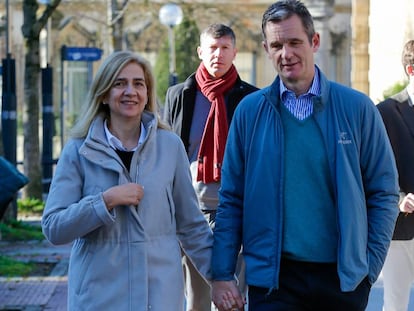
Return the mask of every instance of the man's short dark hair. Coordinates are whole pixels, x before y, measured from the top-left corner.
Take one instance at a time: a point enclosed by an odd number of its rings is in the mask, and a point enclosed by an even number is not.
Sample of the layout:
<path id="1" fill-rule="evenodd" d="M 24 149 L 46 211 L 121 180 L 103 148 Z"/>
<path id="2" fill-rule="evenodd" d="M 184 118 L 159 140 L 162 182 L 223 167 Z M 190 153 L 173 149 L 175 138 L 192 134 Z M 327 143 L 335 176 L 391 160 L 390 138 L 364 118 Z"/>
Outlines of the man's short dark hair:
<path id="1" fill-rule="evenodd" d="M 200 36 L 200 45 L 204 38 L 205 37 L 211 37 L 217 39 L 226 36 L 231 37 L 234 47 L 236 43 L 236 39 L 234 31 L 228 26 L 223 24 L 215 23 L 214 24 L 210 24 L 208 27 L 203 30 Z"/>

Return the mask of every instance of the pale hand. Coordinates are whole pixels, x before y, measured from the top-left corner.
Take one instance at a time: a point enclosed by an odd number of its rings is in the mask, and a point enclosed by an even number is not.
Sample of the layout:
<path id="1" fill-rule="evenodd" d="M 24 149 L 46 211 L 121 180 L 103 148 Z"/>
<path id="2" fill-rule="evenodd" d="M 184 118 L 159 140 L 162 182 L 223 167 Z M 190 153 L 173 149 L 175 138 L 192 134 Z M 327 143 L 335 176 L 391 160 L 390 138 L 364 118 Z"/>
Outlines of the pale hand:
<path id="1" fill-rule="evenodd" d="M 403 199 L 399 205 L 400 211 L 408 213 L 412 213 L 414 210 L 414 194 L 410 193 L 408 193 Z"/>
<path id="2" fill-rule="evenodd" d="M 212 298 L 215 305 L 219 311 L 229 311 L 242 310 L 245 304 L 245 300 L 242 296 L 235 282 L 236 281 L 213 281 L 212 286 Z"/>
<path id="3" fill-rule="evenodd" d="M 115 206 L 120 205 L 138 205 L 142 199 L 144 195 L 144 189 L 141 185 L 134 183 L 128 183 L 121 185 L 115 186 L 110 188 L 103 193 L 103 197 L 108 210 L 112 210 Z"/>

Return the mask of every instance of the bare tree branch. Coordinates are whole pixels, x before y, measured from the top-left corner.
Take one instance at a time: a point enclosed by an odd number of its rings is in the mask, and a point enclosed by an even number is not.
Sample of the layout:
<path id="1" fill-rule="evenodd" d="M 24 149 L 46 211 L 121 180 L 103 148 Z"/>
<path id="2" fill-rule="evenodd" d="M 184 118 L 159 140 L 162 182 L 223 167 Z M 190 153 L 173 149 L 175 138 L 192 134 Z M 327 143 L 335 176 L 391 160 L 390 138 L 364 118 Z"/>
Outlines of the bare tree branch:
<path id="1" fill-rule="evenodd" d="M 129 0 L 124 0 L 123 4 L 122 5 L 121 10 L 118 10 L 116 16 L 111 19 L 113 20 L 109 21 L 109 22 L 108 26 L 112 26 L 116 24 L 120 18 L 121 19 L 123 17 L 127 9 L 129 2 Z M 114 13 L 113 10 L 112 13 Z M 115 1 L 117 0 L 113 0 Z"/>

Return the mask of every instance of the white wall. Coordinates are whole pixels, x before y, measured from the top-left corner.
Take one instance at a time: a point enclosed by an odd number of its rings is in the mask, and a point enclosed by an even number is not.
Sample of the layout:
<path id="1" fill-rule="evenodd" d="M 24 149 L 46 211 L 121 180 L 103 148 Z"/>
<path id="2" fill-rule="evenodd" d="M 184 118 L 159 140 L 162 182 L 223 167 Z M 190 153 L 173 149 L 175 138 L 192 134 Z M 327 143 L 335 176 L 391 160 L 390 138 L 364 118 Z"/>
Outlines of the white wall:
<path id="1" fill-rule="evenodd" d="M 370 42 L 369 46 L 370 60 L 370 69 L 369 73 L 370 89 L 370 97 L 376 104 L 383 99 L 383 92 L 391 86 L 398 82 L 406 79 L 401 62 L 401 54 L 403 46 L 408 39 L 414 39 L 414 0 L 395 0 L 391 1 L 377 0 L 371 0 L 370 5 Z"/>

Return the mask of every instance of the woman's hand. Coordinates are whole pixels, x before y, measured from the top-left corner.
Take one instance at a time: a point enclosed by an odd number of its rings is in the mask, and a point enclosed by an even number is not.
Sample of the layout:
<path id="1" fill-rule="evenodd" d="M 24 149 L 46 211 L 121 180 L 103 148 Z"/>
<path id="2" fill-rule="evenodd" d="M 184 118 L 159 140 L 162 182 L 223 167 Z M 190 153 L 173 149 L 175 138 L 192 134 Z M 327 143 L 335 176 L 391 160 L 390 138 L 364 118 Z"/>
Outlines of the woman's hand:
<path id="1" fill-rule="evenodd" d="M 115 206 L 120 205 L 138 205 L 142 199 L 144 195 L 144 189 L 141 185 L 134 183 L 128 183 L 121 185 L 115 186 L 110 188 L 103 193 L 103 198 L 108 210 L 111 211 Z"/>

